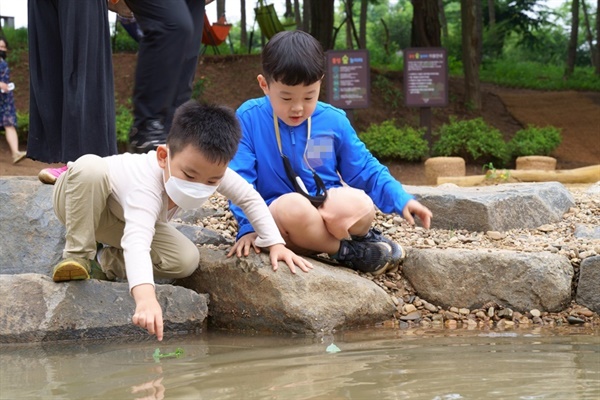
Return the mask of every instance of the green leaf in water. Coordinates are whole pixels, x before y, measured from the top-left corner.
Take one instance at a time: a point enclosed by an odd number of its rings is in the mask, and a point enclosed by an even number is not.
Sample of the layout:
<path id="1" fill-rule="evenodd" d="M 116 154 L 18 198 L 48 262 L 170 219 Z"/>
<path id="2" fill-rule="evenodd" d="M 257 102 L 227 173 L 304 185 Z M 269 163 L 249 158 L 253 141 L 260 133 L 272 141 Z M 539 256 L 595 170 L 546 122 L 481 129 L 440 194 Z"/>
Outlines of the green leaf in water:
<path id="1" fill-rule="evenodd" d="M 153 359 L 154 357 L 155 362 L 159 362 L 160 359 L 163 358 L 173 357 L 178 358 L 182 356 L 184 352 L 182 348 L 176 348 L 175 352 L 167 353 L 161 353 L 159 348 L 156 348 L 153 354 Z"/>

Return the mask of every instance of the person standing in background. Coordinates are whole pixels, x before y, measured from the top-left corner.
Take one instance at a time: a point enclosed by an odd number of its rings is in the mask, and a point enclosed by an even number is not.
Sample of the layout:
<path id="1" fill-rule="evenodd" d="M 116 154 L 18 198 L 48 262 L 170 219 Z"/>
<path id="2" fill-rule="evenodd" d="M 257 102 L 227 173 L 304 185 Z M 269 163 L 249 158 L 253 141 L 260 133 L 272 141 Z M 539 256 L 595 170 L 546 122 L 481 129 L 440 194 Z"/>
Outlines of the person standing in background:
<path id="1" fill-rule="evenodd" d="M 133 98 L 134 110 L 134 123 L 130 133 L 130 153 L 145 153 L 156 148 L 160 144 L 164 144 L 171 125 L 175 109 L 191 98 L 192 84 L 196 69 L 201 42 L 205 7 L 205 0 L 125 0 L 126 4 L 130 8 L 143 32 L 139 47 Z"/>
<path id="2" fill-rule="evenodd" d="M 10 69 L 6 61 L 7 57 L 8 43 L 4 37 L 0 36 L 0 127 L 4 127 L 6 139 L 11 151 L 13 165 L 22 160 L 26 156 L 26 152 L 19 151 L 18 136 L 16 129 L 17 121 L 16 110 L 14 102 L 14 97 L 12 91 L 14 87 L 10 81 Z"/>
<path id="3" fill-rule="evenodd" d="M 77 159 L 84 154 L 95 154 L 102 157 L 117 154 L 115 119 L 115 104 L 111 47 L 107 4 L 107 0 L 28 0 L 28 34 L 30 77 L 30 128 L 26 155 L 31 159 L 48 163 L 66 163 Z M 39 177 L 42 182 L 53 184 L 58 176 L 67 169 L 66 165 L 61 168 L 48 168 L 41 171 Z"/>

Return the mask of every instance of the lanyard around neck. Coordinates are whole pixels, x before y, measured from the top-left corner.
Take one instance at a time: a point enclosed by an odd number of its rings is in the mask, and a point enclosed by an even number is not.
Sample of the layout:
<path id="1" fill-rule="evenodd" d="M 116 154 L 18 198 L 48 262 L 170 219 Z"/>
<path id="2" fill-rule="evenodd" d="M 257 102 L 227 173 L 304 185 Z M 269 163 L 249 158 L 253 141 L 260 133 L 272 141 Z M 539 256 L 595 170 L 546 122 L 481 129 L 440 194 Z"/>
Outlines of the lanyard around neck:
<path id="1" fill-rule="evenodd" d="M 273 113 L 273 120 L 276 137 L 279 150 L 281 156 L 285 156 L 283 155 L 281 142 L 280 131 L 277 116 Z M 310 138 L 311 130 L 311 116 L 307 120 L 307 141 L 305 146 L 308 146 L 308 142 Z M 303 157 L 309 169 L 314 172 L 313 168 L 310 165 L 306 156 L 306 147 L 303 153 Z"/>

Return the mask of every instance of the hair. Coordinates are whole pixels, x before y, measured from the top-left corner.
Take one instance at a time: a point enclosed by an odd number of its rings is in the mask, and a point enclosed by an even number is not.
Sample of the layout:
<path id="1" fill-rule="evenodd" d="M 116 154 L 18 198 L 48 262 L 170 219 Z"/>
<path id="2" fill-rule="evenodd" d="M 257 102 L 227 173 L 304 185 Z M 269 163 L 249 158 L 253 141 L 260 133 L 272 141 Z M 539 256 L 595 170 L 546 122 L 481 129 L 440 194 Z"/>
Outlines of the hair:
<path id="1" fill-rule="evenodd" d="M 276 81 L 288 86 L 294 86 L 302 84 L 306 86 L 310 85 L 322 79 L 325 73 L 325 56 L 321 45 L 316 39 L 306 32 L 297 30 L 293 31 L 282 31 L 273 36 L 265 46 L 262 52 L 262 61 L 263 75 L 268 83 Z"/>
<path id="2" fill-rule="evenodd" d="M 236 153 L 241 136 L 241 128 L 233 110 L 226 106 L 202 104 L 194 100 L 189 100 L 176 110 L 171 128 L 166 141 L 172 156 L 183 150 L 187 146 L 192 145 L 202 153 L 209 162 L 224 164 L 229 163 Z"/>

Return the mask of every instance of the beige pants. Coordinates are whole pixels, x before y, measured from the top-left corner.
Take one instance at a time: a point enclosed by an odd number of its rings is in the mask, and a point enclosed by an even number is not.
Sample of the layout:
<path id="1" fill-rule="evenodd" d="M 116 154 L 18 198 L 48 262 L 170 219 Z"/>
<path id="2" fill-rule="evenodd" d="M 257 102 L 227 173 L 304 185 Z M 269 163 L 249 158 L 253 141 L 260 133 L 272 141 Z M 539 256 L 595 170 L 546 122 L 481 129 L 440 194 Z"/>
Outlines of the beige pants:
<path id="1" fill-rule="evenodd" d="M 76 257 L 92 259 L 96 256 L 96 241 L 109 246 L 104 249 L 100 262 L 102 269 L 111 280 L 117 277 L 125 279 L 126 273 L 121 242 L 125 225 L 122 207 L 111 195 L 108 166 L 100 157 L 86 154 L 73 163 L 56 181 L 53 193 L 53 202 L 55 214 L 66 227 L 66 241 L 63 257 Z M 198 265 L 199 253 L 195 245 L 169 223 L 156 222 L 155 231 L 150 253 L 154 269 L 155 278 L 177 279 L 191 275 Z"/>

